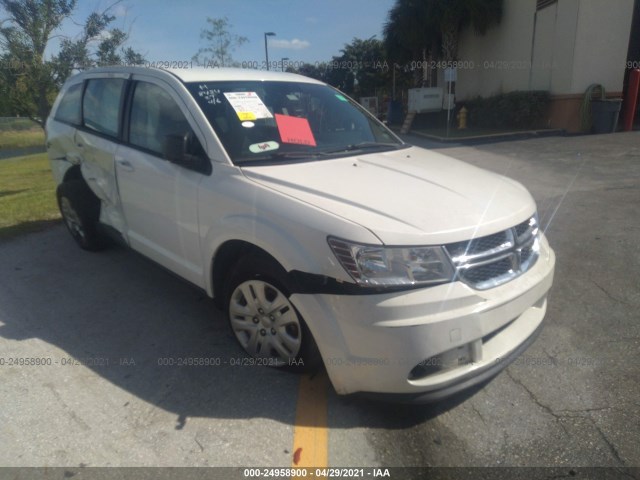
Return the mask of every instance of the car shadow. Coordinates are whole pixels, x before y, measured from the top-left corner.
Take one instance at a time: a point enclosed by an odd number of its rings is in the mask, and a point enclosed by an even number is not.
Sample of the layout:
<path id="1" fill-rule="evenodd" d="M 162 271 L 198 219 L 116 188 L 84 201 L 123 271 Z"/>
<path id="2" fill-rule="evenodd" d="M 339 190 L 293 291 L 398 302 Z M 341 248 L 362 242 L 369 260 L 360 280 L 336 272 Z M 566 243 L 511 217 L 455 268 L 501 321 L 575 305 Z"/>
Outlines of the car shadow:
<path id="1" fill-rule="evenodd" d="M 5 339 L 19 341 L 37 338 L 62 350 L 62 354 L 51 355 L 52 366 L 39 368 L 88 368 L 114 385 L 149 403 L 177 415 L 175 429 L 183 428 L 189 417 L 241 418 L 269 418 L 287 424 L 294 424 L 299 380 L 297 375 L 261 366 L 251 366 L 229 329 L 224 315 L 203 292 L 126 248 L 114 247 L 98 254 L 84 252 L 78 249 L 61 225 L 40 233 L 29 235 L 0 244 L 0 270 L 4 271 L 0 283 L 0 336 Z M 461 396 L 433 405 L 398 405 L 373 402 L 354 397 L 338 397 L 330 386 L 330 406 L 338 404 L 342 413 L 339 417 L 329 416 L 329 427 L 348 428 L 361 426 L 402 429 L 427 421 L 456 406 L 468 396 Z"/>

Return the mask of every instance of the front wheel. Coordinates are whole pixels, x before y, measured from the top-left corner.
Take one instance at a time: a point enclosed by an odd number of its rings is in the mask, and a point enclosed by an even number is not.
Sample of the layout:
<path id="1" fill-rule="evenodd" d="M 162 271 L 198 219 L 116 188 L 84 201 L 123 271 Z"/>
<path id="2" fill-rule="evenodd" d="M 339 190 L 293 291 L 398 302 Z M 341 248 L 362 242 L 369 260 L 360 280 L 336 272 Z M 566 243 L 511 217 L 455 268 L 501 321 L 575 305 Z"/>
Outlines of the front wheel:
<path id="1" fill-rule="evenodd" d="M 316 370 L 321 363 L 320 355 L 311 333 L 301 316 L 290 301 L 282 268 L 274 262 L 264 258 L 252 256 L 240 261 L 231 277 L 227 298 L 227 307 L 230 326 L 236 338 L 242 347 L 250 356 L 262 360 L 263 364 L 298 372 L 306 372 Z"/>

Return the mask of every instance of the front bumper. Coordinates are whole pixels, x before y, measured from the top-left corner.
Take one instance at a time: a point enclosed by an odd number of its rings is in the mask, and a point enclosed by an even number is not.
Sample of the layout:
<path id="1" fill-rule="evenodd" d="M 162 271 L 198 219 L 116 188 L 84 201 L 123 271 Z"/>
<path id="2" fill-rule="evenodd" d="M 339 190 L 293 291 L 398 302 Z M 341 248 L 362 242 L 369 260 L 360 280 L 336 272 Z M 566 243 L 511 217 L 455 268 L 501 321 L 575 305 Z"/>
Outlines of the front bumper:
<path id="1" fill-rule="evenodd" d="M 533 342 L 540 330 L 547 306 L 546 297 L 553 281 L 555 255 L 543 238 L 538 261 L 528 272 L 507 283 L 489 290 L 477 291 L 460 282 L 423 289 L 370 295 L 293 294 L 291 300 L 307 322 L 321 351 L 328 374 L 337 392 L 341 394 L 364 392 L 379 394 L 400 394 L 399 399 L 425 402 L 439 400 L 491 378 L 504 368 Z M 435 365 L 439 361 L 441 368 L 421 370 L 419 365 Z"/>

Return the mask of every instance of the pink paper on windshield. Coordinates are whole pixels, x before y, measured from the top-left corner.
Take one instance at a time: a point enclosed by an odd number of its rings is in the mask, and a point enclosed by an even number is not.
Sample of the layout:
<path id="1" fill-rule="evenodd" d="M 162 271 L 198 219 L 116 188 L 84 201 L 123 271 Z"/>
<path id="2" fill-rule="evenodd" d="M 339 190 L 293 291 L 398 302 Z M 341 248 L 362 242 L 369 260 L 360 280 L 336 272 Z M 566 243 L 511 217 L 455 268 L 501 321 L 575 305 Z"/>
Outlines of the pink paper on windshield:
<path id="1" fill-rule="evenodd" d="M 315 140 L 308 121 L 307 119 L 285 115 L 275 114 L 275 117 L 280 136 L 283 143 L 299 144 L 303 145 L 316 146 Z"/>

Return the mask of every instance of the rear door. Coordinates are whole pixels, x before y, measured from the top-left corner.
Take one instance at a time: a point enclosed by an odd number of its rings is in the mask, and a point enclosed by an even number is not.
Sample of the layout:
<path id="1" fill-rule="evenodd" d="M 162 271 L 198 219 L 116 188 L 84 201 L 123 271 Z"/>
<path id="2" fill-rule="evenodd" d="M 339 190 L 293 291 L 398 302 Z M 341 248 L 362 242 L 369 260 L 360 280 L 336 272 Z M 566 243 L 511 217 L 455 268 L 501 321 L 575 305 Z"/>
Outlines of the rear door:
<path id="1" fill-rule="evenodd" d="M 63 93 L 55 109 L 54 115 L 48 119 L 46 127 L 47 139 L 46 145 L 49 158 L 51 162 L 52 171 L 57 184 L 61 183 L 70 164 L 80 164 L 82 160 L 76 148 L 76 129 L 82 122 L 82 96 L 84 85 L 83 81 L 69 85 Z"/>
<path id="2" fill-rule="evenodd" d="M 115 74 L 91 78 L 87 80 L 82 99 L 83 123 L 76 131 L 75 138 L 75 150 L 82 159 L 81 169 L 83 175 L 89 186 L 101 200 L 101 222 L 112 226 L 122 233 L 124 226 L 119 202 L 114 161 L 115 153 L 118 146 L 121 132 L 120 122 L 127 85 L 127 75 Z"/>
<path id="3" fill-rule="evenodd" d="M 126 221 L 126 234 L 132 247 L 195 284 L 203 286 L 203 264 L 200 251 L 198 220 L 198 187 L 204 174 L 169 162 L 164 155 L 164 143 L 167 136 L 191 134 L 193 140 L 193 153 L 204 156 L 200 141 L 201 133 L 194 131 L 189 121 L 190 114 L 177 93 L 167 83 L 152 77 L 140 75 L 134 77 L 129 96 L 127 117 L 125 121 L 124 143 L 119 147 L 116 156 L 117 177 L 122 207 Z"/>

